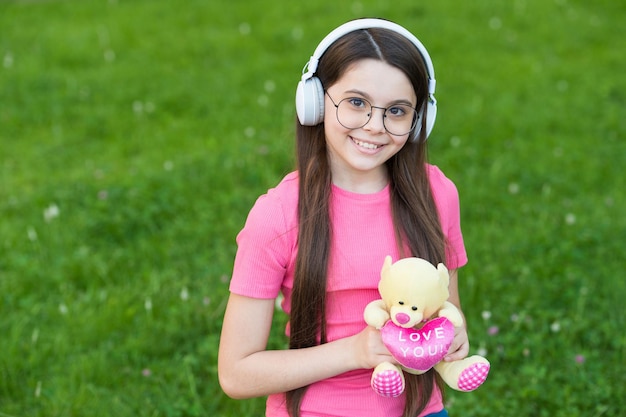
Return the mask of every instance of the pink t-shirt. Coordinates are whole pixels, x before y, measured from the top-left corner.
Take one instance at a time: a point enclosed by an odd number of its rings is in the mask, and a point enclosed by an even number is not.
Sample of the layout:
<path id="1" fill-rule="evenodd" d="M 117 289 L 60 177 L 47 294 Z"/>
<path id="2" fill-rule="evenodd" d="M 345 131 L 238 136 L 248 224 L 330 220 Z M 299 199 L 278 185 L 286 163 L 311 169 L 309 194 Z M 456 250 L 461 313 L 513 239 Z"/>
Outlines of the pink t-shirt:
<path id="1" fill-rule="evenodd" d="M 391 213 L 389 185 L 375 194 L 357 194 L 332 186 L 331 213 L 333 231 L 328 276 L 327 315 L 327 340 L 332 341 L 356 334 L 366 326 L 363 317 L 364 308 L 369 302 L 380 298 L 377 287 L 384 258 L 390 254 L 395 262 L 399 259 Z M 272 299 L 283 293 L 282 309 L 289 315 L 297 248 L 297 232 L 298 173 L 292 171 L 278 185 L 259 198 L 250 212 L 244 227 L 237 237 L 238 248 L 230 288 L 230 292 L 254 298 Z M 393 399 L 380 397 L 370 387 L 371 369 L 352 371 L 312 384 L 308 389 L 301 407 L 302 417 L 338 417 L 401 416 L 404 405 L 404 396 Z M 427 165 L 431 187 L 443 230 L 448 242 L 446 265 L 450 271 L 463 266 L 467 261 L 460 225 L 459 199 L 456 187 L 436 166 Z M 269 395 L 266 413 L 267 417 L 287 417 L 283 394 Z M 428 406 L 421 415 L 437 412 L 443 408 L 440 392 L 436 389 Z"/>

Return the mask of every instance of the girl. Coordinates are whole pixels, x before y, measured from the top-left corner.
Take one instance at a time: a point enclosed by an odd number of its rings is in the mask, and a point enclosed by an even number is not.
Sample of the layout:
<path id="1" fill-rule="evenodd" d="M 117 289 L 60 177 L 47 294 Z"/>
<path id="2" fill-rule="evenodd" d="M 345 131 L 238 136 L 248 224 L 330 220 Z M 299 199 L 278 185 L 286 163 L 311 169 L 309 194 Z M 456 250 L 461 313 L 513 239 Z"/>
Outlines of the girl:
<path id="1" fill-rule="evenodd" d="M 220 384 L 227 395 L 240 399 L 267 395 L 266 416 L 295 417 L 448 416 L 443 406 L 442 391 L 433 372 L 418 376 L 406 374 L 406 393 L 394 399 L 377 395 L 370 386 L 372 368 L 385 361 L 394 361 L 382 343 L 379 331 L 364 324 L 363 311 L 368 302 L 379 298 L 377 287 L 384 258 L 389 254 L 396 260 L 410 256 L 422 257 L 434 264 L 444 262 L 450 271 L 450 301 L 460 308 L 456 270 L 467 262 L 461 231 L 458 196 L 455 185 L 436 167 L 426 163 L 426 139 L 435 117 L 434 75 L 429 56 L 419 41 L 404 28 L 382 19 L 359 19 L 336 28 L 319 45 L 297 90 L 297 169 L 256 201 L 240 234 L 220 344 L 218 366 Z M 289 350 L 266 350 L 276 298 L 282 292 L 282 307 L 290 318 L 286 331 L 290 341 Z M 458 330 L 446 360 L 462 359 L 469 353 L 468 337 L 464 327 Z"/>

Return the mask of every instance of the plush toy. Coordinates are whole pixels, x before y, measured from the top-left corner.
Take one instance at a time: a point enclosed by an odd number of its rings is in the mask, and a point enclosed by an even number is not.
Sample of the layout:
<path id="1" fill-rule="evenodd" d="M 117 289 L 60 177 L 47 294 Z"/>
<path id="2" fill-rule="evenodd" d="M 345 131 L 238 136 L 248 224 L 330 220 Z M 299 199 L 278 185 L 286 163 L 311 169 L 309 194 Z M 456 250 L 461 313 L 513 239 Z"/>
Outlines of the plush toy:
<path id="1" fill-rule="evenodd" d="M 402 259 L 393 264 L 391 257 L 387 256 L 381 271 L 381 277 L 378 288 L 381 298 L 368 304 L 364 312 L 364 317 L 367 324 L 381 330 L 383 342 L 401 366 L 397 366 L 389 362 L 382 363 L 375 368 L 372 377 L 372 387 L 378 394 L 388 397 L 400 396 L 404 390 L 404 379 L 403 370 L 413 374 L 422 374 L 433 367 L 451 388 L 461 391 L 472 391 L 481 385 L 487 377 L 490 367 L 489 362 L 481 356 L 475 355 L 461 360 L 448 362 L 443 361 L 453 341 L 456 327 L 463 325 L 463 319 L 458 309 L 447 300 L 449 296 L 449 276 L 447 268 L 441 263 L 436 268 L 426 260 L 414 257 Z"/>

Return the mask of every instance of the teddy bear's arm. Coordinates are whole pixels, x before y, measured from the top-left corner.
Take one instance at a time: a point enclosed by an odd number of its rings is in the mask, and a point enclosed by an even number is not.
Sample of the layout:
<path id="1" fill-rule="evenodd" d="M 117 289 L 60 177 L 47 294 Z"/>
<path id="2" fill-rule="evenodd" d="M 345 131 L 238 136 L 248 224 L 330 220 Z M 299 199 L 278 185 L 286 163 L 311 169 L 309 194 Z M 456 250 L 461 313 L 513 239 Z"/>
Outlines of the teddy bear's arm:
<path id="1" fill-rule="evenodd" d="M 364 311 L 364 318 L 367 324 L 374 327 L 378 329 L 382 328 L 385 323 L 390 319 L 390 316 L 385 305 L 384 301 L 381 299 L 370 302 L 366 307 Z"/>
<path id="2" fill-rule="evenodd" d="M 443 306 L 438 313 L 439 317 L 445 317 L 456 327 L 460 327 L 463 323 L 463 319 L 460 312 L 456 306 L 450 302 L 446 301 Z"/>

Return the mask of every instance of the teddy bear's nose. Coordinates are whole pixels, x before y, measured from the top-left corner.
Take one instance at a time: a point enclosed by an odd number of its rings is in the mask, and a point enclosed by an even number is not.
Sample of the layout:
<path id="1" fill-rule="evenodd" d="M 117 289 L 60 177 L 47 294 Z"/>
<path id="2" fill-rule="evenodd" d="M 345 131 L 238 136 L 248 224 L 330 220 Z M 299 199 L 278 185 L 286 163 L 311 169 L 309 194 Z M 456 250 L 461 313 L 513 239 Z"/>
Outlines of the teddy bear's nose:
<path id="1" fill-rule="evenodd" d="M 395 317 L 396 321 L 400 324 L 405 324 L 410 321 L 410 317 L 408 314 L 402 313 L 397 313 Z"/>

